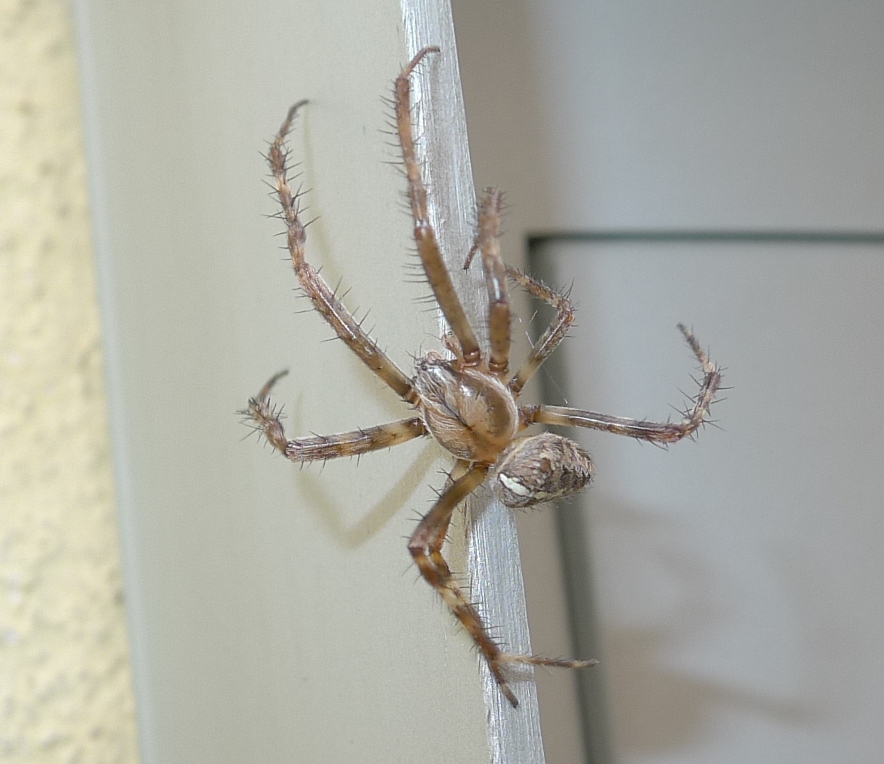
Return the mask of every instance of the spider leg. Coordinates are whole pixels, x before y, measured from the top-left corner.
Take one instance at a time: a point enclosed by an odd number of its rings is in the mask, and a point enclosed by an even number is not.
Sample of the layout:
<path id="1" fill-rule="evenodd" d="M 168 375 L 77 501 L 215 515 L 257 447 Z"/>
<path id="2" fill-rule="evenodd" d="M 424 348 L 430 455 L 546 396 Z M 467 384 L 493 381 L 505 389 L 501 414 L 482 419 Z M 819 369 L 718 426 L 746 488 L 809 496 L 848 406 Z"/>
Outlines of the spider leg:
<path id="1" fill-rule="evenodd" d="M 244 413 L 253 420 L 271 445 L 288 459 L 298 463 L 327 460 L 341 457 L 356 456 L 373 451 L 391 447 L 426 434 L 426 430 L 420 418 L 410 418 L 378 426 L 330 436 L 314 436 L 296 439 L 287 439 L 278 410 L 272 407 L 268 396 L 273 385 L 285 372 L 276 375 L 262 388 L 257 397 L 250 399 L 248 408 Z"/>
<path id="2" fill-rule="evenodd" d="M 542 423 L 555 425 L 583 427 L 600 430 L 661 444 L 673 443 L 694 433 L 704 422 L 721 382 L 721 374 L 719 368 L 711 362 L 690 330 L 680 323 L 679 328 L 701 364 L 704 376 L 692 407 L 679 422 L 652 422 L 611 416 L 567 407 L 537 405 L 521 407 L 520 411 L 524 424 Z"/>
<path id="3" fill-rule="evenodd" d="M 395 80 L 394 97 L 396 124 L 408 185 L 408 196 L 414 224 L 414 237 L 425 274 L 445 318 L 461 345 L 465 366 L 477 366 L 481 356 L 478 342 L 454 288 L 451 278 L 444 264 L 435 233 L 429 220 L 427 201 L 427 192 L 416 155 L 412 132 L 410 75 L 426 55 L 440 52 L 438 47 L 426 47 L 419 51 Z"/>
<path id="4" fill-rule="evenodd" d="M 563 340 L 575 317 L 575 312 L 570 301 L 566 296 L 559 294 L 548 287 L 511 267 L 507 267 L 507 275 L 533 296 L 551 305 L 557 311 L 553 321 L 533 347 L 528 357 L 510 381 L 510 388 L 515 395 L 519 394 L 527 382 Z"/>
<path id="5" fill-rule="evenodd" d="M 488 325 L 490 348 L 488 367 L 490 371 L 500 377 L 507 377 L 510 347 L 510 312 L 509 299 L 506 281 L 506 268 L 501 257 L 499 242 L 500 214 L 502 195 L 498 189 L 487 188 L 479 208 L 479 223 L 476 241 L 465 262 L 464 269 L 468 268 L 476 251 L 481 251 L 482 260 L 489 300 Z"/>
<path id="6" fill-rule="evenodd" d="M 412 404 L 417 403 L 417 396 L 408 378 L 362 329 L 360 325 L 344 306 L 319 274 L 305 259 L 306 231 L 300 217 L 298 198 L 289 185 L 287 171 L 287 160 L 288 152 L 285 142 L 297 112 L 307 101 L 302 101 L 291 107 L 270 147 L 267 158 L 282 209 L 282 217 L 287 227 L 287 246 L 295 273 L 302 289 L 311 301 L 314 307 L 332 328 L 336 334 L 363 362 L 374 373 L 404 400 Z"/>
<path id="7" fill-rule="evenodd" d="M 474 606 L 469 602 L 453 577 L 449 567 L 441 552 L 453 512 L 459 503 L 482 483 L 487 473 L 487 466 L 481 465 L 469 467 L 467 462 L 459 461 L 456 469 L 464 472 L 447 487 L 433 507 L 423 518 L 409 541 L 408 548 L 423 578 L 434 588 L 453 614 L 470 635 L 487 662 L 493 676 L 510 703 L 515 707 L 518 703 L 503 674 L 501 657 L 503 653 L 499 647 L 489 636 L 481 617 Z"/>
<path id="8" fill-rule="evenodd" d="M 494 678 L 504 695 L 514 707 L 518 707 L 518 700 L 510 688 L 504 673 L 505 664 L 525 664 L 572 668 L 580 668 L 594 665 L 598 662 L 547 658 L 541 656 L 513 654 L 502 651 L 489 635 L 480 615 L 457 584 L 441 551 L 454 509 L 484 481 L 489 467 L 482 465 L 469 466 L 468 462 L 459 460 L 451 477 L 458 475 L 442 494 L 431 510 L 423 518 L 409 541 L 408 548 L 423 578 L 434 588 L 457 619 L 470 635 L 485 659 Z"/>

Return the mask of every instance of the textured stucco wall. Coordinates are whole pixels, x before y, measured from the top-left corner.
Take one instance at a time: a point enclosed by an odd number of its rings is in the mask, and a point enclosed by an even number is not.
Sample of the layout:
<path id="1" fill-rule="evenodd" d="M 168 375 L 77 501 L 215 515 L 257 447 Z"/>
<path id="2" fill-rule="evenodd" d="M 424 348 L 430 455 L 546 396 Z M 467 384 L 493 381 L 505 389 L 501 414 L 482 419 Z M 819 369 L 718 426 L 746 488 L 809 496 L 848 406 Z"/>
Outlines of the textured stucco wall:
<path id="1" fill-rule="evenodd" d="M 134 711 L 125 628 L 101 366 L 100 341 L 86 195 L 74 49 L 69 6 L 62 0 L 0 0 L 0 760 L 7 762 L 136 762 Z"/>

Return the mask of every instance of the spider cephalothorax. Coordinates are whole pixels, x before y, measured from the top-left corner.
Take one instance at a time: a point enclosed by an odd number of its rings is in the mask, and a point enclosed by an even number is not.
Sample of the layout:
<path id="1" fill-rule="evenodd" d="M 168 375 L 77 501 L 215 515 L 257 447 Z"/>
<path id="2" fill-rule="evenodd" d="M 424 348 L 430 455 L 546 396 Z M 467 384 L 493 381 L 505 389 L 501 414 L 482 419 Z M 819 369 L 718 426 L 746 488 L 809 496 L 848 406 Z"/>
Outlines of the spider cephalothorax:
<path id="1" fill-rule="evenodd" d="M 504 380 L 481 366 L 467 367 L 460 356 L 451 362 L 431 353 L 419 361 L 416 374 L 412 381 L 419 398 L 418 406 L 424 425 L 440 445 L 460 460 L 493 468 L 490 477 L 504 504 L 513 508 L 522 508 L 574 493 L 585 487 L 592 475 L 592 463 L 588 454 L 576 443 L 566 438 L 550 433 L 516 437 L 526 425 L 521 418 L 515 395 L 508 385 L 504 369 Z"/>
<path id="2" fill-rule="evenodd" d="M 572 408 L 537 405 L 518 406 L 518 398 L 525 384 L 563 339 L 575 316 L 568 298 L 502 263 L 498 244 L 501 198 L 499 191 L 487 188 L 479 204 L 479 222 L 475 245 L 465 258 L 465 267 L 480 252 L 489 297 L 487 350 L 480 346 L 446 270 L 428 214 L 427 193 L 415 154 L 410 108 L 410 75 L 421 60 L 439 48 L 424 48 L 412 60 L 395 80 L 394 99 L 397 131 L 406 173 L 415 240 L 423 271 L 452 333 L 442 339 L 452 359 L 431 352 L 418 361 L 413 378 L 403 373 L 361 327 L 304 256 L 305 232 L 296 198 L 287 180 L 285 140 L 301 102 L 292 107 L 270 147 L 268 159 L 287 230 L 287 248 L 302 291 L 345 344 L 417 414 L 396 422 L 337 435 L 287 439 L 280 418 L 268 400 L 271 389 L 281 375 L 274 376 L 250 402 L 246 413 L 277 451 L 299 463 L 364 454 L 429 434 L 457 460 L 446 488 L 413 534 L 407 546 L 423 578 L 433 586 L 475 642 L 504 694 L 515 707 L 518 703 L 503 672 L 507 663 L 583 668 L 595 662 L 506 653 L 489 635 L 480 614 L 458 586 L 441 552 L 454 509 L 487 478 L 505 505 L 519 509 L 578 492 L 588 484 L 594 471 L 589 455 L 572 440 L 548 432 L 529 436 L 522 431 L 535 424 L 589 427 L 664 445 L 693 434 L 704 422 L 722 378 L 688 328 L 678 325 L 701 365 L 704 374 L 698 394 L 680 422 L 658 423 L 610 416 Z M 554 308 L 556 316 L 515 372 L 510 371 L 510 312 L 507 279 Z"/>

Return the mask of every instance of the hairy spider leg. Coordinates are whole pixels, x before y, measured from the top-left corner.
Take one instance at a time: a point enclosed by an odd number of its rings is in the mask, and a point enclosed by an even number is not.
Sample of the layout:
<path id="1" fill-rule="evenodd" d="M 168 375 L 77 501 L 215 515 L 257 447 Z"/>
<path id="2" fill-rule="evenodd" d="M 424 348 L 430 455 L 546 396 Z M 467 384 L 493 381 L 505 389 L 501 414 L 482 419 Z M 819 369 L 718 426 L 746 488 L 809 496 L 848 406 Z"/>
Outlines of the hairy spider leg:
<path id="1" fill-rule="evenodd" d="M 507 267 L 507 275 L 533 296 L 544 301 L 557 311 L 554 319 L 533 347 L 527 358 L 510 381 L 509 387 L 517 397 L 528 381 L 564 339 L 575 318 L 575 312 L 569 299 L 536 280 L 511 267 Z"/>
<path id="2" fill-rule="evenodd" d="M 488 370 L 503 379 L 508 375 L 509 357 L 511 341 L 510 334 L 510 307 L 506 279 L 506 268 L 501 257 L 499 242 L 502 194 L 497 188 L 486 188 L 479 209 L 477 239 L 467 258 L 464 268 L 468 268 L 477 249 L 481 251 L 483 268 L 489 300 L 488 319 L 489 347 Z"/>
<path id="3" fill-rule="evenodd" d="M 494 678 L 509 701 L 514 707 L 518 706 L 518 700 L 510 688 L 503 673 L 501 657 L 504 653 L 488 635 L 481 617 L 476 609 L 468 600 L 454 579 L 450 569 L 441 551 L 443 546 L 452 515 L 457 506 L 483 482 L 489 468 L 485 465 L 470 466 L 468 462 L 459 460 L 452 475 L 463 473 L 446 488 L 432 508 L 422 519 L 409 541 L 408 548 L 422 576 L 436 591 L 456 618 L 469 634 L 484 657 Z"/>
<path id="4" fill-rule="evenodd" d="M 294 439 L 287 438 L 277 409 L 272 408 L 266 396 L 250 399 L 246 413 L 257 425 L 270 444 L 287 458 L 296 463 L 305 463 L 315 461 L 325 461 L 336 458 L 357 456 L 373 451 L 389 448 L 427 434 L 426 429 L 421 419 L 416 417 L 350 432 L 325 436 L 317 435 Z"/>
<path id="5" fill-rule="evenodd" d="M 693 434 L 704 422 L 721 382 L 721 374 L 719 368 L 711 362 L 691 331 L 680 323 L 678 327 L 701 364 L 704 375 L 693 405 L 680 422 L 652 422 L 618 417 L 567 407 L 536 405 L 520 407 L 520 411 L 526 425 L 536 423 L 590 428 L 661 444 L 673 443 Z"/>
<path id="6" fill-rule="evenodd" d="M 464 460 L 458 460 L 451 475 L 452 480 L 431 509 L 422 519 L 409 541 L 408 548 L 423 578 L 433 587 L 455 617 L 468 633 L 484 658 L 494 679 L 507 699 L 515 708 L 520 704 L 505 676 L 505 666 L 515 664 L 570 668 L 581 668 L 597 665 L 597 660 L 584 661 L 505 652 L 489 635 L 482 618 L 474 605 L 470 603 L 455 580 L 443 555 L 442 550 L 454 510 L 485 480 L 489 469 L 488 465 L 472 464 Z"/>
<path id="7" fill-rule="evenodd" d="M 454 288 L 453 283 L 443 260 L 436 236 L 429 219 L 427 203 L 427 192 L 416 156 L 414 140 L 412 133 L 410 74 L 426 55 L 439 52 L 439 47 L 425 47 L 417 53 L 394 81 L 394 100 L 397 131 L 402 153 L 408 187 L 407 191 L 414 225 L 413 234 L 425 274 L 445 318 L 460 344 L 465 366 L 475 366 L 480 363 L 481 355 L 478 342 Z"/>
<path id="8" fill-rule="evenodd" d="M 298 196 L 292 190 L 288 181 L 286 139 L 298 111 L 307 101 L 300 101 L 291 107 L 270 147 L 267 158 L 282 210 L 282 216 L 287 228 L 287 246 L 295 273 L 302 289 L 311 301 L 314 307 L 332 328 L 337 336 L 362 360 L 365 365 L 404 400 L 412 404 L 417 403 L 417 396 L 409 379 L 362 329 L 360 325 L 345 307 L 315 269 L 305 259 L 306 232 L 299 213 Z"/>

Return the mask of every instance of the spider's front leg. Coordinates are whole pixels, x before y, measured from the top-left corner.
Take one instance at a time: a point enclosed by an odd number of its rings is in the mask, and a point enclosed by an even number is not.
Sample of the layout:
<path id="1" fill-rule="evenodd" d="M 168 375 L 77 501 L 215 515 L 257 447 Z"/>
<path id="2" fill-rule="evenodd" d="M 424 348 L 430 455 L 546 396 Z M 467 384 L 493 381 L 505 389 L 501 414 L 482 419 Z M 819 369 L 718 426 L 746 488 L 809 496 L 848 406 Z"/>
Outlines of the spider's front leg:
<path id="1" fill-rule="evenodd" d="M 384 449 L 427 434 L 427 430 L 420 418 L 414 417 L 382 425 L 350 432 L 326 436 L 315 435 L 310 437 L 291 439 L 286 437 L 280 416 L 280 410 L 272 406 L 269 397 L 272 386 L 288 372 L 280 372 L 270 379 L 255 398 L 250 399 L 247 411 L 241 412 L 251 419 L 270 444 L 287 458 L 297 463 L 328 460 L 333 458 L 358 456 L 372 451 Z"/>
<path id="2" fill-rule="evenodd" d="M 436 235 L 429 218 L 428 198 L 416 152 L 412 132 L 410 75 L 428 54 L 441 52 L 438 47 L 426 47 L 419 51 L 394 81 L 394 102 L 396 125 L 408 185 L 407 192 L 414 225 L 413 234 L 424 271 L 438 304 L 461 347 L 464 365 L 472 367 L 481 362 L 481 353 L 478 341 L 455 290 L 451 277 L 445 266 Z"/>
<path id="3" fill-rule="evenodd" d="M 286 225 L 287 247 L 293 268 L 301 288 L 314 307 L 351 351 L 357 355 L 365 365 L 407 403 L 415 404 L 417 400 L 410 380 L 378 346 L 341 302 L 316 269 L 306 261 L 305 251 L 306 241 L 306 228 L 300 216 L 299 194 L 293 191 L 288 181 L 288 152 L 286 140 L 296 116 L 307 101 L 301 101 L 291 107 L 270 146 L 267 157 L 274 185 L 281 207 L 281 216 Z"/>
<path id="4" fill-rule="evenodd" d="M 691 331 L 679 323 L 678 327 L 703 367 L 704 376 L 692 407 L 685 414 L 680 422 L 652 422 L 612 416 L 573 408 L 541 405 L 524 406 L 520 408 L 521 416 L 526 425 L 537 423 L 565 426 L 574 426 L 600 430 L 661 444 L 673 443 L 693 434 L 704 423 L 721 382 L 721 371 L 710 360 Z"/>

